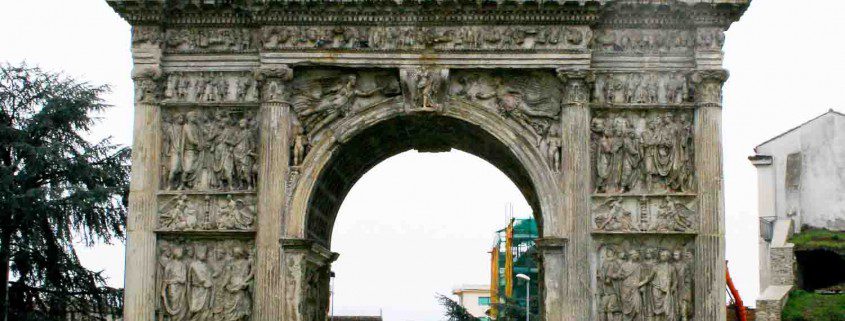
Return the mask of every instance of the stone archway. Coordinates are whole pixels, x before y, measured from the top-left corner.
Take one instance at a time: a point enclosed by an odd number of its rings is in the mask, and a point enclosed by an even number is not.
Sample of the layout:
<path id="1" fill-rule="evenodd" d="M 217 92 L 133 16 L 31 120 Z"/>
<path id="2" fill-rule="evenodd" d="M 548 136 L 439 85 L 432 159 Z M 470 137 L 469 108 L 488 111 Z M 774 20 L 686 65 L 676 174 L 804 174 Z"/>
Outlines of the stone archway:
<path id="1" fill-rule="evenodd" d="M 543 319 L 550 321 L 648 319 L 671 320 L 724 320 L 724 237 L 721 176 L 721 87 L 728 75 L 721 67 L 723 31 L 743 13 L 749 1 L 675 0 L 614 1 L 401 3 L 392 1 L 106 1 L 133 26 L 132 48 L 136 89 L 135 135 L 127 251 L 125 320 L 323 320 L 328 266 L 336 255 L 328 251 L 331 229 L 339 204 L 357 178 L 384 158 L 407 149 L 438 151 L 458 147 L 496 164 L 521 189 L 541 221 L 543 237 L 538 240 L 543 266 Z"/>

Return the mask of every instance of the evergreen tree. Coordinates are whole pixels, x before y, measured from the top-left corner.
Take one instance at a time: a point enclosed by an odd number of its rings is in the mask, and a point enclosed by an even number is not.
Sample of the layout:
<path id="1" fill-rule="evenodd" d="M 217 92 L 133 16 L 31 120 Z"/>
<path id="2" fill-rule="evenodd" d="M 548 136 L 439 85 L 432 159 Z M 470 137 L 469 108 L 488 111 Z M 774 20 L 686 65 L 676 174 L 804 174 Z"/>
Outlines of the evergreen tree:
<path id="1" fill-rule="evenodd" d="M 441 294 L 437 294 L 436 297 L 440 305 L 444 307 L 446 311 L 445 311 L 444 315 L 447 321 L 479 321 L 479 319 L 470 314 L 464 307 L 450 298 L 446 296 Z"/>
<path id="2" fill-rule="evenodd" d="M 82 241 L 86 246 L 123 239 L 127 206 L 129 149 L 110 144 L 108 139 L 93 143 L 84 137 L 97 120 L 94 115 L 109 107 L 101 97 L 109 90 L 107 86 L 96 86 L 61 75 L 25 65 L 0 64 L 0 209 L 0 281 L 3 285 L 0 289 L 0 319 L 17 320 L 37 319 L 44 320 L 64 320 L 72 313 L 78 321 L 80 313 L 95 317 L 114 312 L 113 307 L 120 304 L 118 291 L 105 289 L 103 275 L 82 267 L 74 249 L 74 241 Z M 14 280 L 10 289 L 9 280 Z"/>

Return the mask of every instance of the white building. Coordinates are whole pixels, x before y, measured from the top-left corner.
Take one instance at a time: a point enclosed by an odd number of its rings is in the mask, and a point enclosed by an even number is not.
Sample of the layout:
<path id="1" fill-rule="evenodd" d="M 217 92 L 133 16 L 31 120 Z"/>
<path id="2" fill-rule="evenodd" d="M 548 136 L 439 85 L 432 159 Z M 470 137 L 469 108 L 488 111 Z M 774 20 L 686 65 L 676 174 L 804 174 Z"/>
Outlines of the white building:
<path id="1" fill-rule="evenodd" d="M 758 304 L 758 309 L 777 308 L 778 313 L 787 293 L 795 284 L 795 258 L 792 244 L 787 242 L 792 233 L 799 233 L 803 227 L 820 228 L 841 231 L 845 230 L 845 114 L 830 110 L 830 111 L 761 144 L 755 148 L 755 155 L 748 158 L 756 166 L 758 173 L 758 200 L 760 224 L 759 256 L 760 264 L 760 288 L 762 292 Z"/>
<path id="2" fill-rule="evenodd" d="M 490 298 L 490 285 L 462 285 L 461 287 L 454 289 L 452 293 L 458 296 L 458 303 L 466 309 L 470 314 L 483 320 L 487 320 L 487 312 L 490 308 L 491 301 Z"/>

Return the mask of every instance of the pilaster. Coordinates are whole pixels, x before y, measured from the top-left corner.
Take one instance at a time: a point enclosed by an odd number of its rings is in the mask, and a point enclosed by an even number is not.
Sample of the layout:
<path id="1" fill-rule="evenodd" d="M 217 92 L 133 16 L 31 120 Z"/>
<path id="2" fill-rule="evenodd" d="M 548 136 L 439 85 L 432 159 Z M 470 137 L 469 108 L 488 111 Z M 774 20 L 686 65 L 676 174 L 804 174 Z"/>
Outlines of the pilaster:
<path id="1" fill-rule="evenodd" d="M 260 119 L 259 168 L 258 201 L 257 205 L 258 219 L 256 235 L 255 290 L 255 321 L 272 321 L 281 320 L 285 314 L 283 310 L 285 291 L 280 291 L 282 287 L 282 250 L 280 244 L 283 228 L 279 225 L 283 217 L 285 202 L 285 183 L 288 171 L 290 155 L 290 106 L 286 98 L 288 94 L 285 84 L 292 79 L 292 70 L 285 65 L 263 65 L 257 70 L 255 75 L 262 89 L 259 115 Z"/>
<path id="2" fill-rule="evenodd" d="M 714 321 L 726 319 L 725 304 L 715 304 L 719 302 L 726 302 L 725 291 L 725 270 L 724 207 L 722 173 L 721 118 L 722 86 L 729 74 L 720 68 L 714 70 L 700 70 L 693 74 L 692 79 L 695 86 L 695 99 L 696 103 L 694 132 L 695 160 L 698 182 L 698 198 L 700 231 L 696 240 L 695 289 L 695 320 Z"/>
<path id="3" fill-rule="evenodd" d="M 157 209 L 156 193 L 158 189 L 160 150 L 159 140 L 160 127 L 159 118 L 160 80 L 161 76 L 160 63 L 160 52 L 157 41 L 151 39 L 140 44 L 137 34 L 140 29 L 155 35 L 159 29 L 150 30 L 151 27 L 135 27 L 134 31 L 132 52 L 135 57 L 147 57 L 143 59 L 136 59 L 133 74 L 135 86 L 135 105 L 131 162 L 132 166 L 131 171 L 125 264 L 124 321 L 144 321 L 154 319 L 155 304 L 158 298 L 156 290 L 156 236 L 155 232 Z"/>
<path id="4" fill-rule="evenodd" d="M 591 312 L 591 296 L 582 294 L 590 292 L 590 270 L 588 262 L 591 248 L 590 224 L 590 129 L 589 88 L 587 82 L 588 71 L 580 69 L 558 69 L 558 76 L 564 83 L 564 92 L 562 104 L 561 119 L 562 137 L 561 174 L 564 210 L 562 216 L 567 218 L 568 246 L 561 248 L 559 253 L 566 253 L 571 259 L 559 258 L 553 259 L 551 264 L 569 264 L 560 266 L 565 272 L 546 270 L 546 278 L 563 277 L 560 281 L 566 290 L 566 302 L 552 309 L 565 309 L 561 311 L 547 311 L 547 321 L 570 320 L 589 320 Z M 554 303 L 546 302 L 547 306 Z"/>

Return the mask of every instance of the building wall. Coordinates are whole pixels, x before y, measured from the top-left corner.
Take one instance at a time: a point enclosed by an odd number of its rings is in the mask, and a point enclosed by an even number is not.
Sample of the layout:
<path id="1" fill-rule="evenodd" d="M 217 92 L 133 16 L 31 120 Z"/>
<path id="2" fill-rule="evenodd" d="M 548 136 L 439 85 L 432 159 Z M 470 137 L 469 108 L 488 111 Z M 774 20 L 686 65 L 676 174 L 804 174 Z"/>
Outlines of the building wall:
<path id="1" fill-rule="evenodd" d="M 487 298 L 487 302 L 489 302 L 490 294 L 489 289 L 459 289 L 454 292 L 459 297 L 459 303 L 471 314 L 476 317 L 485 317 L 487 310 L 491 307 L 488 305 L 479 305 L 479 298 Z"/>
<path id="2" fill-rule="evenodd" d="M 776 216 L 780 218 L 793 218 L 796 233 L 803 225 L 836 230 L 845 230 L 845 175 L 845 122 L 845 116 L 830 112 L 796 129 L 760 146 L 756 150 L 757 154 L 772 156 L 774 170 L 772 174 L 776 185 L 774 213 L 766 213 L 761 210 L 760 216 Z M 791 179 L 790 170 L 798 174 L 797 182 Z M 790 155 L 796 153 L 801 155 L 790 161 Z M 787 183 L 797 183 L 797 186 Z"/>

